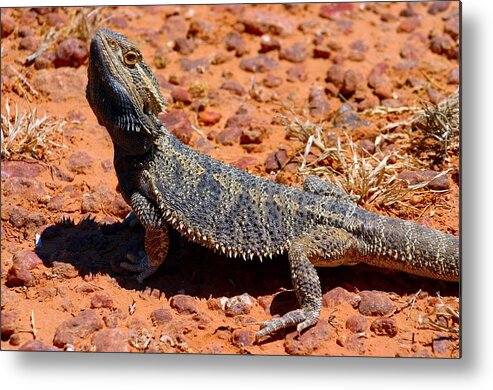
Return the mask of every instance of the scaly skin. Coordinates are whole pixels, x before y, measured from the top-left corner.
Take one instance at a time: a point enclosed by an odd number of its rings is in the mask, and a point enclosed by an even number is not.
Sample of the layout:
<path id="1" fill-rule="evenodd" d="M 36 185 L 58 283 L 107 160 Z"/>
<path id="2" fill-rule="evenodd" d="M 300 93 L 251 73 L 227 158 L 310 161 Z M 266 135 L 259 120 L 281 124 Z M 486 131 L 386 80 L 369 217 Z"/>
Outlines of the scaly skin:
<path id="1" fill-rule="evenodd" d="M 140 274 L 136 277 L 140 282 L 153 273 L 164 260 L 168 249 L 168 229 L 170 225 L 192 241 L 232 257 L 271 257 L 276 254 L 288 253 L 292 279 L 301 308 L 262 324 L 257 339 L 289 326 L 296 325 L 299 332 L 317 322 L 321 307 L 322 293 L 315 266 L 334 266 L 360 262 L 442 280 L 459 281 L 459 239 L 453 236 L 409 222 L 371 213 L 359 207 L 337 187 L 315 177 L 306 179 L 303 190 L 278 184 L 247 173 L 211 158 L 183 144 L 164 127 L 157 115 L 166 108 L 155 78 L 145 63 L 138 48 L 121 35 L 107 30 L 100 30 L 92 40 L 88 74 L 87 98 L 100 124 L 106 127 L 113 140 L 115 153 L 114 162 L 121 192 L 146 230 L 145 245 L 147 256 L 136 263 L 122 263 L 122 267 Z"/>

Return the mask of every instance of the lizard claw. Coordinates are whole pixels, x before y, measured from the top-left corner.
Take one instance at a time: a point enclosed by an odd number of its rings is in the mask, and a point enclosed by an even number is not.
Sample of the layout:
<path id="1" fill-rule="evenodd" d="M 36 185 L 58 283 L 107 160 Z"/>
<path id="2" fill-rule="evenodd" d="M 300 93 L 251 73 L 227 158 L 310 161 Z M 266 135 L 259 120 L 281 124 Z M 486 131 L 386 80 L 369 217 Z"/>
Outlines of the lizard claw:
<path id="1" fill-rule="evenodd" d="M 134 273 L 138 273 L 136 276 L 137 281 L 141 284 L 143 284 L 144 280 L 151 275 L 156 271 L 156 267 L 153 267 L 149 262 L 148 257 L 145 255 L 138 259 L 134 259 L 128 258 L 129 261 L 125 261 L 120 263 L 120 267 L 126 270 Z"/>
<path id="2" fill-rule="evenodd" d="M 257 332 L 255 337 L 256 341 L 263 337 L 285 328 L 296 325 L 299 335 L 304 330 L 316 324 L 319 316 L 319 310 L 314 310 L 298 309 L 287 313 L 281 317 L 272 319 L 264 322 L 260 325 L 261 329 Z"/>

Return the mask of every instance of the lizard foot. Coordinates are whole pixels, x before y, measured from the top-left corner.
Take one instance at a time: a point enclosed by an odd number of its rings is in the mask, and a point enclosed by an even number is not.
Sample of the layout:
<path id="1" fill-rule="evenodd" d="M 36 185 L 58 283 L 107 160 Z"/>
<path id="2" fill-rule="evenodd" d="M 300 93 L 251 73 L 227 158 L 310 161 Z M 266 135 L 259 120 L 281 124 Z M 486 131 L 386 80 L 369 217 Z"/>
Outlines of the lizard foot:
<path id="1" fill-rule="evenodd" d="M 144 280 L 155 272 L 157 267 L 151 265 L 147 256 L 144 255 L 138 259 L 133 259 L 129 258 L 129 261 L 125 261 L 120 263 L 120 267 L 126 270 L 131 272 L 138 273 L 136 276 L 137 281 L 142 284 Z"/>
<path id="2" fill-rule="evenodd" d="M 260 331 L 256 333 L 256 338 L 257 342 L 261 338 L 272 333 L 285 328 L 296 325 L 298 333 L 300 333 L 307 328 L 316 324 L 319 316 L 319 310 L 314 310 L 298 309 L 287 313 L 281 317 L 266 321 L 262 323 Z"/>

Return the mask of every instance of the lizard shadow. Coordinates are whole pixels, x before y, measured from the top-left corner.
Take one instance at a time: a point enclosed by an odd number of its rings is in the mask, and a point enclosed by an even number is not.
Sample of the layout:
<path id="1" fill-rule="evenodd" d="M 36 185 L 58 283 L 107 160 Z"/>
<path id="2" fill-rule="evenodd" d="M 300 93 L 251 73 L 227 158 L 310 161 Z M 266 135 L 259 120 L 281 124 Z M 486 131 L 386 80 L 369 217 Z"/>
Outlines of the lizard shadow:
<path id="1" fill-rule="evenodd" d="M 157 272 L 146 280 L 144 285 L 139 284 L 130 272 L 124 271 L 119 265 L 129 253 L 137 256 L 143 252 L 144 229 L 139 225 L 131 227 L 119 222 L 108 224 L 97 222 L 91 219 L 85 219 L 77 224 L 69 220 L 64 220 L 45 229 L 41 236 L 42 245 L 36 248 L 37 253 L 47 267 L 51 267 L 54 262 L 71 263 L 82 277 L 91 274 L 106 274 L 115 279 L 121 288 L 133 290 L 155 289 L 169 298 L 177 294 L 185 294 L 207 299 L 225 296 L 229 297 L 246 293 L 254 297 L 274 294 L 270 308 L 271 315 L 282 314 L 297 307 L 296 297 L 293 291 L 282 291 L 292 288 L 289 266 L 287 256 L 279 256 L 262 262 L 258 260 L 247 261 L 225 257 L 180 238 L 177 232 L 171 231 L 171 246 L 166 260 Z M 443 295 L 459 295 L 459 284 L 444 282 L 362 265 L 348 267 L 322 268 L 317 269 L 324 293 L 336 287 L 342 287 L 350 291 L 374 290 L 389 291 L 402 295 L 415 294 L 420 288 L 434 296 L 438 291 Z"/>

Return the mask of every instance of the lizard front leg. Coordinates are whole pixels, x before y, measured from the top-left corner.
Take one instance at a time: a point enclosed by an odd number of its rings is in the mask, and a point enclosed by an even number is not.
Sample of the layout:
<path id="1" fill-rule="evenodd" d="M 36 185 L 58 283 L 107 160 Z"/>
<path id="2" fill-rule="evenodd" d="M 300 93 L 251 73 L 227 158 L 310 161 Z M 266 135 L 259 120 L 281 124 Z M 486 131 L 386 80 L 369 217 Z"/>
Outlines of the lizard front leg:
<path id="1" fill-rule="evenodd" d="M 134 192 L 131 196 L 130 200 L 131 206 L 135 215 L 145 228 L 145 238 L 144 240 L 146 255 L 134 262 L 123 262 L 119 265 L 125 269 L 132 272 L 138 273 L 137 277 L 138 283 L 143 283 L 144 279 L 153 274 L 163 262 L 168 252 L 169 244 L 169 233 L 167 224 L 164 221 L 161 213 L 155 205 L 147 198 L 138 192 Z"/>
<path id="2" fill-rule="evenodd" d="M 314 265 L 319 266 L 335 266 L 343 264 L 346 258 L 352 251 L 356 244 L 353 236 L 342 229 L 331 227 L 318 227 L 292 243 L 288 252 L 292 281 L 301 309 L 291 311 L 280 317 L 262 323 L 261 329 L 256 335 L 257 340 L 278 330 L 296 325 L 298 333 L 315 324 L 318 320 L 322 304 L 322 292 L 320 282 Z"/>

